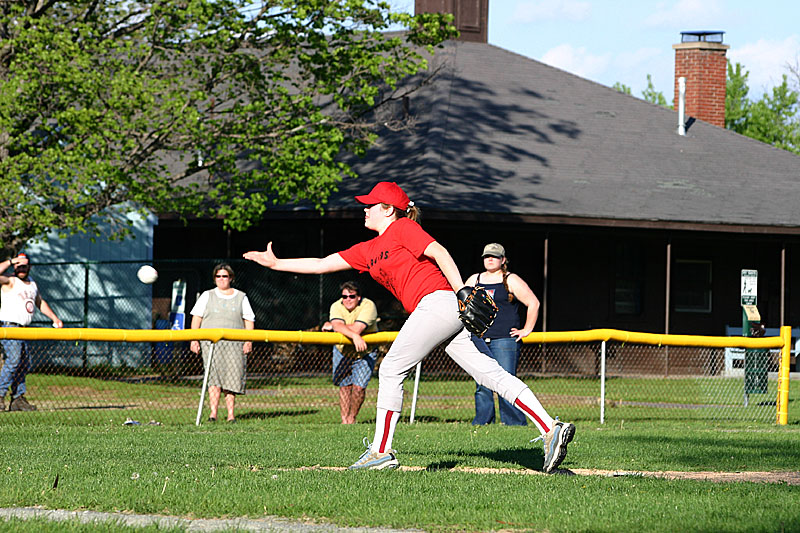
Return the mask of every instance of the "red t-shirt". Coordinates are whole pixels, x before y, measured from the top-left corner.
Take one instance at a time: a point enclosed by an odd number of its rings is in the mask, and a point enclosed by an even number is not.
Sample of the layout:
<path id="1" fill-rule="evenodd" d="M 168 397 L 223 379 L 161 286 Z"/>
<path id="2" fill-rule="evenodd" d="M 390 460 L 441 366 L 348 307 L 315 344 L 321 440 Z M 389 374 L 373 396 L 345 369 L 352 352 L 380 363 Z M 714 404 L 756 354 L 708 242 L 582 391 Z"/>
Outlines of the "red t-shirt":
<path id="1" fill-rule="evenodd" d="M 437 290 L 452 290 L 436 263 L 423 255 L 425 250 L 435 239 L 422 229 L 420 225 L 404 217 L 396 220 L 380 235 L 372 239 L 355 245 L 339 254 L 349 265 L 360 272 L 368 271 L 373 278 L 399 299 L 406 311 L 412 312 L 423 297 Z"/>

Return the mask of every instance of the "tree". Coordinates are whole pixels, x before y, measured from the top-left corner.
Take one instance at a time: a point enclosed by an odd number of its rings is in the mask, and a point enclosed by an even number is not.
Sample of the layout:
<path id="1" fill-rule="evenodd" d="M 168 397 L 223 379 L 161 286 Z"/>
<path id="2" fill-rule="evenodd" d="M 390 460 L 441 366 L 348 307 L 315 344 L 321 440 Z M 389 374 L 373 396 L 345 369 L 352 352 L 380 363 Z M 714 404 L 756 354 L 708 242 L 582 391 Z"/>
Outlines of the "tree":
<path id="1" fill-rule="evenodd" d="M 669 107 L 664 96 L 660 91 L 656 91 L 651 75 L 647 73 L 647 88 L 642 91 L 642 98 L 646 101 L 665 107 Z M 632 90 L 630 87 L 619 82 L 615 82 L 612 86 L 613 89 L 628 95 L 632 95 Z"/>
<path id="2" fill-rule="evenodd" d="M 630 87 L 625 85 L 620 82 L 615 82 L 612 86 L 613 89 L 617 90 L 617 91 L 628 95 L 632 95 L 632 91 Z"/>
<path id="3" fill-rule="evenodd" d="M 748 72 L 743 70 L 743 66 L 738 63 L 734 65 L 729 62 L 726 89 L 726 127 L 741 134 L 789 151 L 800 154 L 800 120 L 797 115 L 800 111 L 800 93 L 789 87 L 787 75 L 783 75 L 781 84 L 774 87 L 757 101 L 751 101 L 747 96 L 749 89 L 747 85 Z"/>
<path id="4" fill-rule="evenodd" d="M 656 90 L 650 74 L 647 74 L 647 88 L 642 91 L 642 96 L 645 101 L 656 104 L 663 107 L 673 107 L 668 105 L 665 97 L 662 92 Z"/>
<path id="5" fill-rule="evenodd" d="M 749 88 L 747 82 L 749 72 L 742 72 L 742 65 L 738 63 L 732 65 L 729 60 L 727 67 L 725 123 L 726 128 L 741 133 L 745 126 L 745 122 L 749 113 L 750 102 L 748 98 Z"/>
<path id="6" fill-rule="evenodd" d="M 338 157 L 345 152 L 362 154 L 376 138 L 377 123 L 399 126 L 400 120 L 381 112 L 414 88 L 400 82 L 428 67 L 421 51 L 431 53 L 436 45 L 457 34 L 446 15 L 391 13 L 387 3 L 370 0 L 158 0 L 139 2 L 130 0 L 22 1 L 0 3 L 0 247 L 10 252 L 54 229 L 65 235 L 80 232 L 96 235 L 100 223 L 112 223 L 114 238 L 128 234 L 127 209 L 221 216 L 227 228 L 244 229 L 261 218 L 268 204 L 307 201 L 320 209 L 342 178 L 355 175 Z M 408 29 L 405 34 L 381 33 L 394 24 Z"/>

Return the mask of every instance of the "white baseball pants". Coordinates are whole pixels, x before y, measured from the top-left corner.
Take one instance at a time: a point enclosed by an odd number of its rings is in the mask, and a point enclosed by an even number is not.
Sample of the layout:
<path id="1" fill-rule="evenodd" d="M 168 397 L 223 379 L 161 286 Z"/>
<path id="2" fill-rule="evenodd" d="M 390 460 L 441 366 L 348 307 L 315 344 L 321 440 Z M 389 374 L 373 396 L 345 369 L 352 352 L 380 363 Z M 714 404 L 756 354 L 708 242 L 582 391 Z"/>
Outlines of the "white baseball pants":
<path id="1" fill-rule="evenodd" d="M 492 358 L 480 352 L 470 338 L 470 334 L 463 326 L 458 315 L 458 302 L 454 292 L 441 290 L 430 294 L 423 298 L 402 327 L 380 366 L 377 407 L 396 412 L 402 411 L 403 399 L 403 382 L 414 367 L 441 343 L 447 342 L 446 353 L 478 383 L 496 392 L 512 404 L 528 388 L 526 384 L 506 371 Z"/>

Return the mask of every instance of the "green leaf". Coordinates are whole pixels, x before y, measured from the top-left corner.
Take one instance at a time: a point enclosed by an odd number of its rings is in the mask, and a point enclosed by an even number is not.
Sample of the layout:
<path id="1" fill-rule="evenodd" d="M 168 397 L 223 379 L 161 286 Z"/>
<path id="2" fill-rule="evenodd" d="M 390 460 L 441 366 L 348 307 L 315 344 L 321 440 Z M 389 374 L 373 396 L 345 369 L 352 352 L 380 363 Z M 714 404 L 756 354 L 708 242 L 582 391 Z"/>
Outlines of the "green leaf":
<path id="1" fill-rule="evenodd" d="M 222 217 L 229 228 L 244 229 L 258 222 L 270 204 L 307 202 L 321 210 L 340 181 L 355 174 L 341 161 L 346 152 L 361 154 L 375 141 L 382 112 L 404 93 L 390 91 L 408 84 L 409 77 L 428 67 L 423 52 L 458 34 L 449 15 L 392 13 L 386 3 L 368 1 L 276 0 L 258 5 L 244 0 L 187 0 L 178 2 L 113 0 L 78 0 L 41 3 L 7 3 L 0 14 L 0 27 L 4 28 L 0 55 L 0 246 L 11 250 L 54 229 L 65 235 L 80 232 L 94 233 L 102 220 L 114 220 L 119 206 L 156 212 Z M 382 32 L 396 23 L 407 29 L 406 38 Z"/>

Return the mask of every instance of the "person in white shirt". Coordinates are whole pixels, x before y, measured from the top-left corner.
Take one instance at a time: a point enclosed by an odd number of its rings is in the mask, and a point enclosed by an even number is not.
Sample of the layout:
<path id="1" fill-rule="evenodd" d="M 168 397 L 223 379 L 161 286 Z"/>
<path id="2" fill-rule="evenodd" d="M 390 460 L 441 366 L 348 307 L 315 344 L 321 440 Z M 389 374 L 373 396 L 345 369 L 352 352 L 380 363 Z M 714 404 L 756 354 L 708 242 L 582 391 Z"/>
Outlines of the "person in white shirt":
<path id="1" fill-rule="evenodd" d="M 190 342 L 190 350 L 195 353 L 202 353 L 204 368 L 208 368 L 208 384 L 210 411 L 209 421 L 216 422 L 221 394 L 224 393 L 227 412 L 227 420 L 230 424 L 236 421 L 234 412 L 236 395 L 245 393 L 246 356 L 252 351 L 252 342 L 220 341 L 215 344 L 212 354 L 210 341 L 199 341 L 195 340 Z M 216 287 L 206 291 L 200 296 L 191 311 L 192 318 L 191 329 L 209 328 L 254 329 L 255 316 L 249 301 L 245 293 L 231 286 L 234 279 L 233 269 L 227 264 L 218 264 L 213 271 L 213 277 Z"/>
<path id="2" fill-rule="evenodd" d="M 0 263 L 0 273 L 11 267 L 15 268 L 12 276 L 0 275 L 0 326 L 5 327 L 26 327 L 31 324 L 36 307 L 52 321 L 53 327 L 62 328 L 64 324 L 41 296 L 36 283 L 29 277 L 30 263 L 27 254 L 21 253 L 16 256 Z M 0 373 L 0 411 L 5 410 L 5 393 L 10 390 L 10 398 L 9 411 L 33 411 L 38 409 L 26 400 L 26 376 L 30 367 L 30 359 L 25 341 L 9 339 L 1 341 L 5 354 L 5 362 Z"/>

